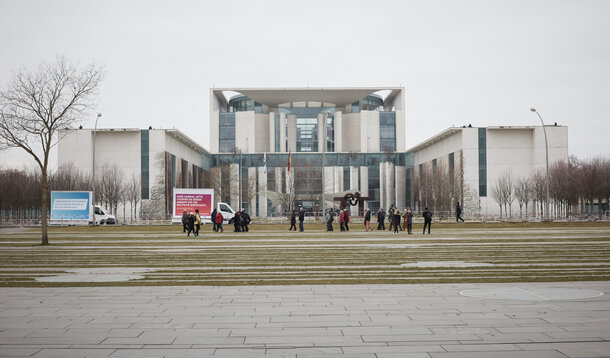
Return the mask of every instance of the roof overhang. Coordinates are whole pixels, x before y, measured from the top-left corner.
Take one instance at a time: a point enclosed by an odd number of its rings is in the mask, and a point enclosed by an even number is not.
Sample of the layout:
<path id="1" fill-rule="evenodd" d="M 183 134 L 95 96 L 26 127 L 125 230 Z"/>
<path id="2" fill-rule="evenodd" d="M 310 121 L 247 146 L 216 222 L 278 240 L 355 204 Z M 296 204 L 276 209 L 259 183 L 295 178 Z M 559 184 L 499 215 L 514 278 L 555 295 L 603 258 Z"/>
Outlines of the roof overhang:
<path id="1" fill-rule="evenodd" d="M 443 140 L 451 136 L 460 132 L 463 128 L 452 127 L 447 129 L 442 132 L 423 142 L 407 150 L 407 152 L 416 152 L 434 144 Z"/>

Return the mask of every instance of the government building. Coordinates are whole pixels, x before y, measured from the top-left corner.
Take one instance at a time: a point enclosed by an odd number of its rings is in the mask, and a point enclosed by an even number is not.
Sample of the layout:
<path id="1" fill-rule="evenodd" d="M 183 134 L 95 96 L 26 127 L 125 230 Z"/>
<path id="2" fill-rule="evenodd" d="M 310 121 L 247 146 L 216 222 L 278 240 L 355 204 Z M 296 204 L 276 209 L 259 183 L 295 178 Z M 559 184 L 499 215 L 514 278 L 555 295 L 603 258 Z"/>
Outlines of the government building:
<path id="1" fill-rule="evenodd" d="M 141 129 L 97 129 L 95 147 L 96 167 L 116 162 L 126 175 L 140 177 L 143 205 L 148 200 L 158 200 L 159 216 L 170 215 L 173 188 L 215 188 L 215 200 L 229 203 L 234 208 L 246 208 L 252 216 L 263 217 L 283 216 L 298 205 L 313 213 L 319 213 L 324 209 L 339 208 L 339 199 L 347 193 L 359 192 L 372 212 L 394 205 L 401 209 L 408 207 L 418 210 L 428 206 L 441 213 L 450 211 L 457 201 L 462 202 L 467 215 L 491 215 L 498 211 L 496 202 L 488 198 L 490 185 L 509 171 L 516 177 L 529 175 L 545 166 L 545 131 L 549 142 L 549 163 L 567 159 L 567 126 L 498 127 L 465 127 L 450 128 L 420 144 L 408 146 L 406 142 L 405 92 L 403 87 L 377 87 L 373 88 L 214 88 L 210 90 L 210 149 L 206 150 L 177 130 Z M 59 145 L 59 166 L 69 163 L 82 170 L 91 170 L 94 131 L 86 129 L 68 130 Z M 362 215 L 361 208 L 351 206 L 352 216 Z"/>

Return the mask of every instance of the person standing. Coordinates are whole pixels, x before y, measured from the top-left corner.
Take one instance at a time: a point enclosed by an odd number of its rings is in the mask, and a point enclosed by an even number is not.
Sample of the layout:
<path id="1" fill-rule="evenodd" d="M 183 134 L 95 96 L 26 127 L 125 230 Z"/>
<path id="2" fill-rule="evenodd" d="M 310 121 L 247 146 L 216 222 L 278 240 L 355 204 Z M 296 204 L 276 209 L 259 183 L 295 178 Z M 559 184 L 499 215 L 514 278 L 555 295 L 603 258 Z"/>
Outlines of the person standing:
<path id="1" fill-rule="evenodd" d="M 464 219 L 462 217 L 462 207 L 461 207 L 459 202 L 457 202 L 455 210 L 456 220 L 456 221 L 458 224 L 460 219 L 463 223 L 464 221 Z"/>
<path id="2" fill-rule="evenodd" d="M 302 232 L 304 231 L 304 227 L 305 213 L 303 207 L 300 207 L 299 212 L 299 231 Z"/>
<path id="3" fill-rule="evenodd" d="M 188 215 L 186 210 L 183 211 L 182 219 L 183 229 L 183 233 L 187 231 L 188 227 Z"/>
<path id="4" fill-rule="evenodd" d="M 187 223 L 188 221 L 188 229 L 187 236 L 190 236 L 191 231 L 192 232 L 194 233 L 194 229 L 195 219 L 193 212 L 190 212 L 188 216 Z"/>
<path id="5" fill-rule="evenodd" d="M 396 207 L 395 209 L 394 207 L 393 220 L 394 232 L 395 234 L 399 234 L 400 225 L 400 221 L 401 217 L 399 209 Z"/>
<path id="6" fill-rule="evenodd" d="M 221 213 L 219 212 L 217 212 L 215 220 L 216 226 L 216 231 L 224 232 L 222 224 L 223 224 L 223 219 L 224 219 Z"/>
<path id="7" fill-rule="evenodd" d="M 406 226 L 408 233 L 408 234 L 412 234 L 412 228 L 413 214 L 410 208 L 409 207 L 406 211 L 405 218 L 406 216 L 405 222 L 406 220 Z"/>
<path id="8" fill-rule="evenodd" d="M 424 221 L 423 234 L 425 234 L 426 228 L 427 226 L 428 230 L 428 234 L 430 234 L 431 225 L 432 221 L 432 214 L 428 209 L 426 206 L 425 209 L 422 215 L 423 215 Z"/>
<path id="9" fill-rule="evenodd" d="M 365 228 L 367 232 L 373 230 L 370 224 L 371 216 L 370 209 L 368 208 L 366 208 L 364 221 L 365 225 Z"/>
<path id="10" fill-rule="evenodd" d="M 238 210 L 238 212 L 236 212 L 232 220 L 233 220 L 234 228 L 234 232 L 241 232 L 241 214 Z"/>
<path id="11" fill-rule="evenodd" d="M 249 231 L 249 227 L 248 226 L 251 221 L 251 219 L 249 215 L 245 210 L 243 207 L 241 210 L 242 226 L 242 230 L 243 232 L 247 232 Z"/>
<path id="12" fill-rule="evenodd" d="M 210 218 L 213 225 L 213 231 L 216 232 L 217 230 L 216 220 L 216 216 L 217 212 L 215 207 L 211 214 Z"/>
<path id="13" fill-rule="evenodd" d="M 345 220 L 344 222 L 345 218 L 344 209 L 342 209 L 340 210 L 339 219 L 340 227 L 340 231 L 345 231 L 345 225 L 344 227 Z"/>
<path id="14" fill-rule="evenodd" d="M 392 204 L 389 209 L 387 214 L 388 218 L 389 226 L 389 231 L 392 231 L 393 224 L 394 218 L 393 219 L 394 209 L 394 205 Z"/>
<path id="15" fill-rule="evenodd" d="M 344 221 L 345 231 L 349 231 L 349 227 L 348 224 L 350 220 L 350 216 L 349 211 L 347 208 L 344 211 Z"/>
<path id="16" fill-rule="evenodd" d="M 198 237 L 199 235 L 200 228 L 202 223 L 198 208 L 197 210 L 196 208 L 195 215 L 195 221 L 194 219 L 195 229 L 194 236 Z"/>
<path id="17" fill-rule="evenodd" d="M 332 225 L 333 219 L 333 215 L 331 211 L 332 210 L 328 210 L 325 216 L 327 229 L 326 231 L 333 231 L 333 227 Z"/>
<path id="18" fill-rule="evenodd" d="M 289 231 L 292 231 L 293 227 L 295 232 L 296 230 L 296 215 L 297 215 L 295 211 L 293 210 L 291 214 L 290 221 L 291 225 Z"/>
<path id="19" fill-rule="evenodd" d="M 383 208 L 381 208 L 379 209 L 378 218 L 378 230 L 385 230 L 385 216 L 386 216 L 385 212 Z"/>

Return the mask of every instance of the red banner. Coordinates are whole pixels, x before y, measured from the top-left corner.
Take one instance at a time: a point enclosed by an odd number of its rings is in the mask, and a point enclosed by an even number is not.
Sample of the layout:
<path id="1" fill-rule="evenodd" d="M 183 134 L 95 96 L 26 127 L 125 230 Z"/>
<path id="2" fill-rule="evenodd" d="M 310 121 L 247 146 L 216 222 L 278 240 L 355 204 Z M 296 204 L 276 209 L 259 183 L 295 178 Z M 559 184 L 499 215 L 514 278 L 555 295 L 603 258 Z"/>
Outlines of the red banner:
<path id="1" fill-rule="evenodd" d="M 188 193 L 176 193 L 174 207 L 175 205 L 175 213 L 177 216 L 182 215 L 183 211 L 187 211 L 187 213 L 193 212 L 194 213 L 197 208 L 199 210 L 200 216 L 210 216 L 212 209 L 212 194 Z"/>

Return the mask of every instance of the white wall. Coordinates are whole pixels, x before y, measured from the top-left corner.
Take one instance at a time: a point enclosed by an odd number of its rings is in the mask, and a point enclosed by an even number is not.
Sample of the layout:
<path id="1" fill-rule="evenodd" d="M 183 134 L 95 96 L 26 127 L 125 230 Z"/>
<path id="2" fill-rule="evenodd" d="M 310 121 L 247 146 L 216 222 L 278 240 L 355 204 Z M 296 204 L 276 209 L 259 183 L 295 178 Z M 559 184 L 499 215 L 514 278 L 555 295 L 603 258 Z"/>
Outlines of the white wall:
<path id="1" fill-rule="evenodd" d="M 343 152 L 360 152 L 361 148 L 361 144 L 360 140 L 361 136 L 361 128 L 360 113 L 344 113 L 342 116 L 342 142 Z"/>

